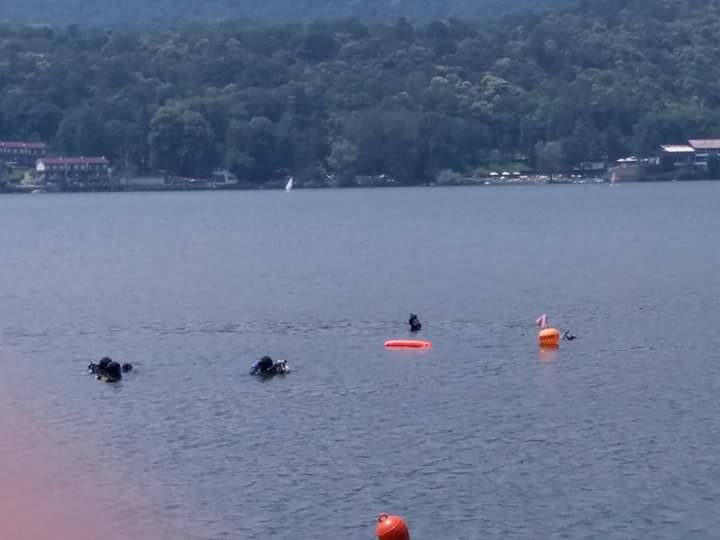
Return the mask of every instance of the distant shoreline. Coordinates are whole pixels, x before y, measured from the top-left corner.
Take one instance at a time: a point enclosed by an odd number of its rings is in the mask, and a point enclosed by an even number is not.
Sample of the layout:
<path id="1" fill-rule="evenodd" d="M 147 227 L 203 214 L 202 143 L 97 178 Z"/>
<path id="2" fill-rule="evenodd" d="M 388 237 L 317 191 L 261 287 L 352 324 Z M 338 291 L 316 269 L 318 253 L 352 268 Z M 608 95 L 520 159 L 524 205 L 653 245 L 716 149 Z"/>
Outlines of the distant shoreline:
<path id="1" fill-rule="evenodd" d="M 610 183 L 607 179 L 595 178 L 583 179 L 561 179 L 550 181 L 495 181 L 415 184 L 355 185 L 338 186 L 300 185 L 292 190 L 303 191 L 373 189 L 427 188 L 470 187 L 476 188 L 493 187 L 534 186 L 573 185 L 601 185 Z M 57 189 L 44 189 L 34 185 L 33 189 L 0 189 L 0 195 L 63 194 L 92 193 L 155 193 L 178 192 L 277 191 L 284 191 L 283 187 L 273 186 L 203 186 L 194 187 L 182 186 L 132 187 L 126 186 L 107 188 L 71 189 L 67 190 Z M 630 184 L 706 182 L 720 181 L 720 179 L 702 179 L 670 180 L 658 178 L 659 179 L 646 179 L 635 181 L 622 181 L 617 184 Z"/>
<path id="2" fill-rule="evenodd" d="M 84 193 L 144 193 L 175 192 L 260 191 L 283 191 L 284 187 L 276 186 L 245 186 L 206 185 L 202 186 L 108 186 L 93 188 L 84 188 L 62 189 L 57 187 L 27 186 L 22 189 L 5 187 L 0 190 L 0 194 L 9 195 Z M 411 188 L 476 187 L 546 185 L 569 185 L 598 184 L 609 183 L 604 179 L 593 178 L 588 179 L 528 180 L 516 180 L 508 181 L 490 180 L 442 183 L 398 184 L 364 184 L 335 186 L 324 185 L 305 185 L 299 184 L 294 190 L 376 189 Z"/>

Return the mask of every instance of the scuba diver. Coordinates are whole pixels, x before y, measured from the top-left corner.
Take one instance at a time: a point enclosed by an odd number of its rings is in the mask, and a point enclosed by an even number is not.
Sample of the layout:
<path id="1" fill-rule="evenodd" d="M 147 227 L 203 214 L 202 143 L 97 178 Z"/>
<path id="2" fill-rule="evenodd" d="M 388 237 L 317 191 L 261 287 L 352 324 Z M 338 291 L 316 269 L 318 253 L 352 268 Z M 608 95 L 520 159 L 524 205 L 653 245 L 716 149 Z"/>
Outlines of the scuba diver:
<path id="1" fill-rule="evenodd" d="M 122 373 L 126 373 L 133 370 L 133 366 L 129 363 L 125 363 L 121 365 L 108 357 L 103 357 L 98 364 L 92 363 L 88 364 L 88 371 L 92 374 L 96 375 L 96 378 L 105 382 L 119 382 L 122 378 Z"/>
<path id="2" fill-rule="evenodd" d="M 274 361 L 268 356 L 263 356 L 260 360 L 256 361 L 252 366 L 250 371 L 251 375 L 264 376 L 271 376 L 288 373 L 290 370 L 285 360 Z"/>
<path id="3" fill-rule="evenodd" d="M 122 370 L 121 366 L 118 362 L 112 361 L 107 366 L 104 373 L 100 374 L 98 377 L 98 379 L 108 383 L 115 382 L 119 382 L 122 378 Z"/>
<path id="4" fill-rule="evenodd" d="M 572 341 L 578 338 L 577 337 L 571 334 L 569 330 L 566 330 L 564 334 L 563 335 L 562 339 L 568 341 Z"/>
<path id="5" fill-rule="evenodd" d="M 112 362 L 112 359 L 108 357 L 105 357 L 100 360 L 98 364 L 93 363 L 91 362 L 88 366 L 88 371 L 93 374 L 97 374 L 104 373 L 107 369 L 108 365 Z"/>
<path id="6" fill-rule="evenodd" d="M 418 332 L 422 329 L 422 325 L 420 321 L 419 320 L 417 315 L 413 313 L 411 313 L 410 317 L 408 322 L 410 326 L 410 331 L 414 333 Z"/>
<path id="7" fill-rule="evenodd" d="M 272 359 L 268 356 L 264 356 L 251 367 L 251 373 L 256 374 L 263 374 L 268 373 L 272 370 L 274 363 Z"/>

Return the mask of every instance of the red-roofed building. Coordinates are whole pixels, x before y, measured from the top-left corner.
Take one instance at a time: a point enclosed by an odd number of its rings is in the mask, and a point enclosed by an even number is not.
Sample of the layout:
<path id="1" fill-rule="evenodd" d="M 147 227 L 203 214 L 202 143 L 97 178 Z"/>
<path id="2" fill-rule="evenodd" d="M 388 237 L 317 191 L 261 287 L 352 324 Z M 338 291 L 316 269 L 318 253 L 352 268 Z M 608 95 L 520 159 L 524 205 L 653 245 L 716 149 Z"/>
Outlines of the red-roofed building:
<path id="1" fill-rule="evenodd" d="M 91 183 L 104 182 L 108 181 L 110 164 L 106 158 L 102 157 L 48 157 L 37 160 L 35 169 L 38 176 L 43 180 L 48 182 Z"/>
<path id="2" fill-rule="evenodd" d="M 38 159 L 44 157 L 47 153 L 47 147 L 45 143 L 37 142 L 3 141 L 0 141 L 0 161 L 26 166 L 31 166 Z"/>

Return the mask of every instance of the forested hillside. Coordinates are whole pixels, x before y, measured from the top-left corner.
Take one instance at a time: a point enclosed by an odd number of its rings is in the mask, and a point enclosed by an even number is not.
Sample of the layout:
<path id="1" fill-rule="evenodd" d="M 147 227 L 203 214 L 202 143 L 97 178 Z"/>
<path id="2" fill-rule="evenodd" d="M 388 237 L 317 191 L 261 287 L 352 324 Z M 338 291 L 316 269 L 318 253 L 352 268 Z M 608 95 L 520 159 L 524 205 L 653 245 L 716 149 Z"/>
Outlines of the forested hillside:
<path id="1" fill-rule="evenodd" d="M 259 183 L 288 172 L 313 179 L 331 173 L 339 177 L 387 173 L 406 183 L 430 180 L 446 169 L 463 172 L 527 156 L 531 163 L 541 158 L 567 163 L 653 151 L 660 142 L 681 142 L 690 136 L 720 135 L 720 62 L 720 0 L 607 0 L 552 14 L 512 16 L 474 24 L 455 20 L 414 25 L 405 20 L 373 27 L 354 21 L 244 29 L 233 23 L 196 26 L 180 31 L 124 33 L 38 27 L 3 26 L 0 30 L 0 139 L 45 139 L 61 154 L 106 155 L 119 167 L 163 169 L 186 175 L 200 175 L 223 163 L 241 177 Z"/>

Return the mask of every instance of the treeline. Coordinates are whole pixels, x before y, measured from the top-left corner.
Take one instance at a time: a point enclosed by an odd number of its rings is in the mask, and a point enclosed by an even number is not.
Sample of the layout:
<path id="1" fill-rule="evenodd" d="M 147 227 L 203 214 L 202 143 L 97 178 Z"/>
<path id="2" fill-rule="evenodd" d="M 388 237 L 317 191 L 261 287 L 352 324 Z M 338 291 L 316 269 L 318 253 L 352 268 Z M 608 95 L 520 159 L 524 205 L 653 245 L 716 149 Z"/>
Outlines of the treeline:
<path id="1" fill-rule="evenodd" d="M 244 180 L 260 183 L 288 174 L 307 179 L 387 174 L 404 183 L 426 182 L 446 170 L 467 173 L 518 160 L 550 170 L 582 161 L 653 152 L 659 143 L 679 143 L 690 137 L 720 135 L 720 64 L 715 60 L 720 41 L 720 0 L 589 0 L 579 7 L 541 16 L 532 13 L 472 24 L 453 19 L 415 26 L 403 18 L 392 24 L 369 27 L 356 20 L 249 28 L 230 23 L 189 26 L 180 31 L 111 33 L 68 28 L 2 26 L 0 30 L 0 138 L 48 140 L 54 152 L 70 155 L 105 155 L 118 167 L 129 170 L 159 169 L 185 176 L 204 176 L 217 166 L 225 166 Z"/>

